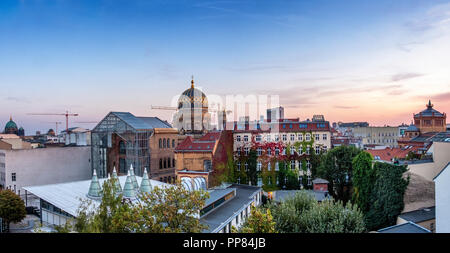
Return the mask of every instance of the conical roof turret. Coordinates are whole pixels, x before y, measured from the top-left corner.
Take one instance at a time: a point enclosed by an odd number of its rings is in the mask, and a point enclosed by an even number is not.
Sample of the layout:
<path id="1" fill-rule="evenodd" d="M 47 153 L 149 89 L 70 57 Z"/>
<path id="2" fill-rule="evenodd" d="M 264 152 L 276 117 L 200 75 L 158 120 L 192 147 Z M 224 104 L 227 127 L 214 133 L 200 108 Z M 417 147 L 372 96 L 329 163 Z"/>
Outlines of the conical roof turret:
<path id="1" fill-rule="evenodd" d="M 134 167 L 133 169 L 132 163 L 130 167 L 130 168 L 132 180 L 133 185 L 135 189 L 135 190 L 139 190 L 139 186 L 134 172 Z"/>
<path id="2" fill-rule="evenodd" d="M 145 167 L 144 172 L 140 187 L 140 192 L 145 192 L 150 193 L 151 189 L 152 189 L 148 175 L 147 170 Z"/>
<path id="3" fill-rule="evenodd" d="M 136 196 L 136 192 L 133 183 L 131 173 L 131 168 L 128 172 L 128 173 L 124 187 L 123 192 L 123 197 L 128 198 L 135 198 Z"/>
<path id="4" fill-rule="evenodd" d="M 91 198 L 100 198 L 101 196 L 101 189 L 102 191 L 96 172 L 96 170 L 94 170 L 92 179 L 90 185 L 89 190 L 87 195 Z"/>
<path id="5" fill-rule="evenodd" d="M 114 167 L 112 175 L 112 179 L 114 180 L 114 188 L 116 193 L 121 193 L 122 191 L 122 190 L 119 179 L 117 175 L 116 168 Z"/>

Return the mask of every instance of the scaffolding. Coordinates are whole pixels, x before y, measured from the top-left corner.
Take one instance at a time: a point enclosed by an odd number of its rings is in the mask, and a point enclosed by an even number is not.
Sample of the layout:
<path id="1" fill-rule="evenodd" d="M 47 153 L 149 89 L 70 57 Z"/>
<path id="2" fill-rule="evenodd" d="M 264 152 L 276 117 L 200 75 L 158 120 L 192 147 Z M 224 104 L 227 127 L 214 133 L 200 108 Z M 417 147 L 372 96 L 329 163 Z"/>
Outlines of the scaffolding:
<path id="1" fill-rule="evenodd" d="M 98 177 L 103 178 L 107 177 L 108 173 L 108 152 L 113 146 L 113 135 L 117 135 L 125 144 L 125 165 L 128 169 L 132 164 L 136 175 L 142 176 L 145 168 L 150 169 L 150 154 L 149 139 L 153 133 L 152 127 L 130 113 L 124 112 L 110 112 L 92 131 L 91 135 L 92 163 L 92 169 L 96 170 Z"/>

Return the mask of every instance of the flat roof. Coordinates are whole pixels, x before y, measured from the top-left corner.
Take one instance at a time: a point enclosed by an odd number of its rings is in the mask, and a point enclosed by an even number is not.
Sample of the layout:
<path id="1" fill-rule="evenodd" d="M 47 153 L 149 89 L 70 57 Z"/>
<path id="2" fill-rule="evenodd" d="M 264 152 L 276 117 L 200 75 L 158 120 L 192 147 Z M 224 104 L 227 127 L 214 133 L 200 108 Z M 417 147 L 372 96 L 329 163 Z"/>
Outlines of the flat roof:
<path id="1" fill-rule="evenodd" d="M 322 201 L 327 198 L 331 198 L 330 194 L 327 193 L 329 192 L 323 191 L 303 190 L 277 190 L 279 191 L 274 191 L 274 199 L 272 200 L 280 202 L 285 200 L 287 198 L 293 196 L 298 192 L 302 192 L 303 191 L 308 193 L 312 196 L 318 201 Z"/>
<path id="2" fill-rule="evenodd" d="M 236 195 L 231 199 L 210 212 L 200 219 L 201 223 L 206 225 L 209 227 L 202 232 L 210 233 L 208 232 L 214 232 L 232 217 L 245 206 L 251 202 L 254 195 L 261 191 L 261 188 L 259 187 L 237 184 L 232 184 L 225 189 L 236 189 Z"/>
<path id="3" fill-rule="evenodd" d="M 80 205 L 82 200 L 91 199 L 86 196 L 90 188 L 91 179 L 87 180 L 63 183 L 43 185 L 38 186 L 34 186 L 22 187 L 27 191 L 46 201 L 72 215 L 76 217 L 77 215 L 77 211 Z M 150 183 L 152 187 L 157 186 L 162 187 L 169 186 L 169 184 L 164 183 L 154 180 L 150 179 Z M 122 189 L 124 187 L 127 176 L 118 176 Z M 107 178 L 100 178 L 99 182 L 101 186 Z M 142 179 L 142 177 L 136 176 L 139 186 Z M 92 201 L 94 208 L 100 201 Z"/>

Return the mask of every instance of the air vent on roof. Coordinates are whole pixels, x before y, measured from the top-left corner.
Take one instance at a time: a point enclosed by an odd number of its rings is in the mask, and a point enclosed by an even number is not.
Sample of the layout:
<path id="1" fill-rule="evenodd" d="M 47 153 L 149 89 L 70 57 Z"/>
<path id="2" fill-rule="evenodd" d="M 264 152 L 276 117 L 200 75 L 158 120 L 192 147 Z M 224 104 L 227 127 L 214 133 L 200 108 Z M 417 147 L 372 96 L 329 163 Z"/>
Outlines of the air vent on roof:
<path id="1" fill-rule="evenodd" d="M 427 212 L 432 210 L 428 208 L 424 208 L 426 209 L 422 209 Z"/>

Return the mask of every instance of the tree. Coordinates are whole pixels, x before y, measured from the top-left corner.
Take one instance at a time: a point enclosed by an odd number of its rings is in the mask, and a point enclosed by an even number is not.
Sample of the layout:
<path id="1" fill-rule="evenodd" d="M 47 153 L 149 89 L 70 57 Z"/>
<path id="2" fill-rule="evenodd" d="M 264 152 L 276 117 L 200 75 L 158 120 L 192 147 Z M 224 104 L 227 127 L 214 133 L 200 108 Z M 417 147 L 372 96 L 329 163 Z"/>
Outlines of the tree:
<path id="1" fill-rule="evenodd" d="M 374 170 L 372 166 L 372 162 L 373 158 L 371 154 L 367 152 L 363 151 L 354 158 L 353 163 L 353 178 L 352 176 L 353 190 L 352 203 L 357 204 L 360 209 L 363 213 L 367 213 L 370 207 L 370 195 L 375 183 L 375 175 Z"/>
<path id="2" fill-rule="evenodd" d="M 306 191 L 299 191 L 296 193 L 286 198 L 282 203 L 278 204 L 271 203 L 266 206 L 271 210 L 275 223 L 275 228 L 282 233 L 327 233 L 360 233 L 365 231 L 364 218 L 363 214 L 359 211 L 357 207 L 348 202 L 345 207 L 341 201 L 336 202 L 332 200 L 326 200 L 319 204 L 312 195 Z"/>
<path id="3" fill-rule="evenodd" d="M 364 218 L 363 213 L 358 209 L 356 205 L 353 205 L 349 202 L 344 206 L 341 201 L 334 202 L 333 200 L 326 200 L 321 203 L 314 205 L 303 213 L 300 218 L 300 227 L 302 228 L 302 232 L 311 233 L 361 233 L 365 231 Z"/>
<path id="4" fill-rule="evenodd" d="M 9 231 L 9 227 L 11 222 L 19 222 L 26 217 L 26 210 L 24 202 L 21 198 L 12 191 L 8 189 L 4 190 L 0 190 L 0 216 L 6 224 L 6 230 Z"/>
<path id="5" fill-rule="evenodd" d="M 74 229 L 76 232 L 87 233 L 125 233 L 129 232 L 144 233 L 160 233 L 169 232 L 173 233 L 188 232 L 200 232 L 207 228 L 205 225 L 201 224 L 198 217 L 209 195 L 204 191 L 189 191 L 179 184 L 168 187 L 154 187 L 150 193 L 140 193 L 134 202 L 124 198 L 115 191 L 113 180 L 116 180 L 113 178 L 105 181 L 102 188 L 102 197 L 101 202 L 98 208 L 93 208 L 92 200 L 83 201 L 81 205 L 75 222 Z M 59 230 L 67 233 L 67 228 L 63 227 Z"/>
<path id="6" fill-rule="evenodd" d="M 353 167 L 352 162 L 355 157 L 362 151 L 354 146 L 339 146 L 328 151 L 323 157 L 320 165 L 317 171 L 317 175 L 329 181 L 329 191 L 332 196 L 337 200 L 341 200 L 345 203 L 351 198 L 352 180 L 352 173 Z"/>
<path id="7" fill-rule="evenodd" d="M 374 165 L 375 181 L 371 192 L 369 201 L 370 205 L 365 216 L 366 223 L 369 230 L 374 230 L 393 225 L 395 224 L 398 216 L 404 208 L 404 202 L 403 200 L 404 194 L 409 183 L 409 175 L 406 179 L 402 176 L 407 170 L 407 166 L 400 166 L 386 163 L 376 162 Z"/>
<path id="8" fill-rule="evenodd" d="M 251 214 L 244 224 L 241 228 L 239 232 L 244 233 L 276 233 L 275 224 L 273 220 L 273 218 L 269 209 L 264 210 L 260 208 L 256 208 L 252 206 L 251 210 Z"/>

